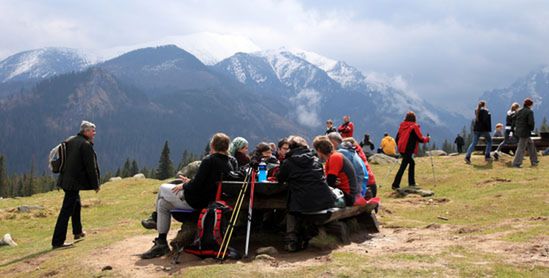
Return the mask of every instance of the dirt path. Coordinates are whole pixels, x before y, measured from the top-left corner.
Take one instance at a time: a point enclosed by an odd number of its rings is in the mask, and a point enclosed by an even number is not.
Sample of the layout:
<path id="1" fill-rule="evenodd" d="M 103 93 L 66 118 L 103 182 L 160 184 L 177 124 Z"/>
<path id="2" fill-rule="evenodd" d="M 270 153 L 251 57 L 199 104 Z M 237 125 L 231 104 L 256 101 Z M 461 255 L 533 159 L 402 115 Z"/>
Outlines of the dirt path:
<path id="1" fill-rule="evenodd" d="M 459 246 L 471 252 L 494 253 L 506 263 L 512 264 L 549 266 L 549 237 L 542 238 L 538 241 L 518 244 L 500 240 L 505 233 L 479 234 L 477 229 L 459 228 L 448 225 L 431 224 L 423 228 L 412 229 L 400 228 L 383 228 L 381 233 L 373 235 L 354 235 L 352 244 L 338 248 L 337 252 L 347 252 L 366 255 L 373 257 L 394 254 L 429 255 L 433 256 L 447 252 L 449 246 Z M 91 254 L 94 268 L 98 271 L 109 265 L 116 273 L 129 277 L 152 277 L 165 276 L 171 274 L 183 274 L 186 267 L 203 265 L 216 264 L 214 260 L 201 260 L 194 256 L 182 253 L 180 265 L 172 265 L 170 259 L 164 258 L 149 260 L 141 260 L 137 255 L 151 247 L 151 236 L 137 236 L 125 240 Z M 261 269 L 262 272 L 275 274 L 282 271 L 289 271 L 307 266 L 320 265 L 331 260 L 330 251 L 320 251 L 312 248 L 307 251 L 289 254 L 283 251 L 277 256 L 275 261 L 257 261 L 245 262 L 243 265 L 252 269 Z M 391 263 L 389 259 L 376 262 L 376 267 L 387 269 L 401 268 L 416 269 L 438 267 L 444 267 L 447 262 L 442 259 L 438 259 L 434 262 L 417 262 L 412 260 L 397 264 Z M 513 225 L 528 225 L 528 220 L 518 221 Z M 479 261 L 478 264 L 490 263 Z M 450 256 L 460 256 L 458 253 Z"/>

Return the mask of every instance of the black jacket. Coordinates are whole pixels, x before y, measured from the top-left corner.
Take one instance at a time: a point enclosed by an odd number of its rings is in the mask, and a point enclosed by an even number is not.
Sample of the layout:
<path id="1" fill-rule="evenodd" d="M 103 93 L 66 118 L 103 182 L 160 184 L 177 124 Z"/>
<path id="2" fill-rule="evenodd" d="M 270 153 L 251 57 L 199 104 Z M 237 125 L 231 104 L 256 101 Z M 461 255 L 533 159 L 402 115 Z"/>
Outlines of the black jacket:
<path id="1" fill-rule="evenodd" d="M 487 109 L 481 108 L 479 112 L 479 116 L 475 118 L 474 127 L 474 131 L 477 132 L 491 132 L 492 128 L 491 127 L 491 115 L 489 111 Z"/>
<path id="2" fill-rule="evenodd" d="M 217 189 L 217 182 L 220 181 L 229 176 L 230 171 L 236 170 L 235 160 L 224 154 L 215 153 L 204 157 L 194 178 L 188 183 L 184 185 L 184 199 L 190 206 L 196 209 L 201 209 L 207 207 L 210 202 L 215 200 Z"/>
<path id="3" fill-rule="evenodd" d="M 465 144 L 464 139 L 463 137 L 459 136 L 458 135 L 455 139 L 454 143 L 459 146 L 463 146 Z"/>
<path id="4" fill-rule="evenodd" d="M 81 133 L 66 139 L 66 156 L 64 169 L 60 174 L 57 181 L 57 186 L 65 190 L 94 190 L 99 188 L 100 174 L 96 154 L 93 148 L 93 143 L 89 142 Z"/>
<path id="5" fill-rule="evenodd" d="M 521 138 L 525 138 L 530 137 L 531 131 L 533 131 L 535 127 L 534 114 L 531 109 L 527 107 L 523 107 L 523 108 L 519 110 L 516 114 L 514 122 L 514 136 Z"/>
<path id="6" fill-rule="evenodd" d="M 294 149 L 286 154 L 286 158 L 281 165 L 278 177 L 279 183 L 287 183 L 289 188 L 288 205 L 289 212 L 312 212 L 319 211 L 334 207 L 335 198 L 326 182 L 322 165 L 309 149 L 303 147 Z"/>

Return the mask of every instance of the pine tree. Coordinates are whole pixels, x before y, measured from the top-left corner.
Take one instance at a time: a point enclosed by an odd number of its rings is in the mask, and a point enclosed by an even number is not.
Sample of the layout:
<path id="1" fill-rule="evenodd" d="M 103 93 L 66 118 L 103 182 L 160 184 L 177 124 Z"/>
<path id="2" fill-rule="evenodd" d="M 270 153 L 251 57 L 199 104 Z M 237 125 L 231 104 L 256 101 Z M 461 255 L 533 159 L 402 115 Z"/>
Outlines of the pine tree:
<path id="1" fill-rule="evenodd" d="M 156 175 L 155 175 L 157 179 L 162 180 L 172 177 L 173 177 L 175 171 L 174 170 L 172 161 L 171 161 L 169 156 L 170 150 L 169 151 L 168 141 L 166 141 L 162 150 L 161 155 L 159 161 L 158 167 L 156 171 Z"/>
<path id="2" fill-rule="evenodd" d="M 547 122 L 547 118 L 545 116 L 543 119 L 539 130 L 541 131 L 539 132 L 549 132 L 549 126 Z"/>
<path id="3" fill-rule="evenodd" d="M 7 176 L 7 172 L 5 168 L 4 160 L 4 156 L 0 155 L 0 197 L 8 197 L 9 189 L 8 191 Z"/>
<path id="4" fill-rule="evenodd" d="M 138 165 L 136 161 L 137 160 L 133 160 L 131 164 L 131 166 L 130 170 L 131 174 L 129 175 L 133 176 L 139 173 L 139 170 Z"/>
<path id="5" fill-rule="evenodd" d="M 124 164 L 122 169 L 121 176 L 123 178 L 129 177 L 131 173 L 131 163 L 129 159 L 128 157 Z"/>

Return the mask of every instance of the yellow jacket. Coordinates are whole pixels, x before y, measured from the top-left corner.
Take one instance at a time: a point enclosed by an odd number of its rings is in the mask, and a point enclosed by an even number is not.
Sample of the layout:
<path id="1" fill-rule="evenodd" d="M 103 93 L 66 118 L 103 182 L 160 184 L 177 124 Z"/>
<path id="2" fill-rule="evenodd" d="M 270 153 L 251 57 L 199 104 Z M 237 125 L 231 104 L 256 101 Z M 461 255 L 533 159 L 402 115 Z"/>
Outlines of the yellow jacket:
<path id="1" fill-rule="evenodd" d="M 380 147 L 385 154 L 390 155 L 396 155 L 396 143 L 394 139 L 390 136 L 387 136 L 383 138 L 380 144 Z"/>

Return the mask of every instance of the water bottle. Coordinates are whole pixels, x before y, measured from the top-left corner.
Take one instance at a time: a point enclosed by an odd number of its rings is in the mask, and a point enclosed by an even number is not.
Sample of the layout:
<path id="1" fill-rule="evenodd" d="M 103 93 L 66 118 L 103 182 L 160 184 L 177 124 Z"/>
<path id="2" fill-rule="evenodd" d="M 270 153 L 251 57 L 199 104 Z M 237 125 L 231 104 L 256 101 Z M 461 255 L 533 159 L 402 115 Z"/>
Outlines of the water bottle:
<path id="1" fill-rule="evenodd" d="M 258 182 L 265 182 L 267 179 L 267 164 L 263 161 L 259 163 L 258 170 Z"/>

